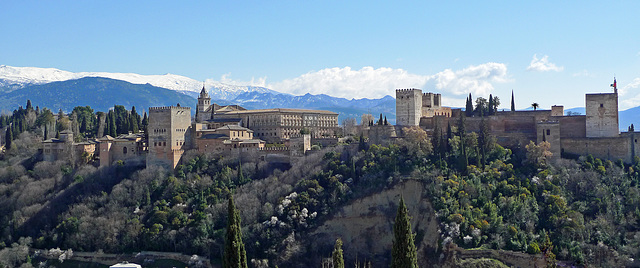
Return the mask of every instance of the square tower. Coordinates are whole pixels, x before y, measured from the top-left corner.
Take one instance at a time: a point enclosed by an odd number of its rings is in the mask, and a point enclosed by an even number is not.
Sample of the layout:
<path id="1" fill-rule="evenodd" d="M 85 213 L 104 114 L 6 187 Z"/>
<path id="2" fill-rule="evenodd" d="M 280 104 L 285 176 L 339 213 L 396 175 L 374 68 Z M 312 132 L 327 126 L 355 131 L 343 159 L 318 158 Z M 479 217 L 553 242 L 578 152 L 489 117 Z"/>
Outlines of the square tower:
<path id="1" fill-rule="evenodd" d="M 149 152 L 147 156 L 147 165 L 158 165 L 169 166 L 174 169 L 178 164 L 184 151 L 191 148 L 191 114 L 190 107 L 171 106 L 169 107 L 149 107 L 149 114 L 148 134 L 149 138 L 148 143 Z"/>
<path id="2" fill-rule="evenodd" d="M 422 105 L 423 99 L 422 90 L 418 89 L 396 89 L 396 125 L 405 126 L 418 126 L 422 115 Z"/>
<path id="3" fill-rule="evenodd" d="M 619 134 L 618 107 L 618 98 L 617 93 L 603 93 L 599 94 L 586 94 L 586 137 L 617 137 Z"/>

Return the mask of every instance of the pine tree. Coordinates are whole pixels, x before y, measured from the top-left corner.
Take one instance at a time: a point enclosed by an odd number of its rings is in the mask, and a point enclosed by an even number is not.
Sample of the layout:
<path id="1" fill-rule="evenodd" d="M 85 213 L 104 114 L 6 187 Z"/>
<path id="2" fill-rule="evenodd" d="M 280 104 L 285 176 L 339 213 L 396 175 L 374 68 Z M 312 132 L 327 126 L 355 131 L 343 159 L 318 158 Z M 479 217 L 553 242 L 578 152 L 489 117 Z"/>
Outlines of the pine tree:
<path id="1" fill-rule="evenodd" d="M 342 244 L 343 244 L 341 239 L 339 237 L 336 241 L 332 255 L 333 264 L 333 268 L 344 268 L 345 266 L 343 256 Z"/>
<path id="2" fill-rule="evenodd" d="M 246 253 L 244 244 L 242 240 L 242 236 L 240 218 L 239 214 L 235 207 L 232 195 L 229 196 L 228 211 L 228 223 L 225 242 L 225 246 L 223 260 L 223 268 L 248 268 Z"/>
<path id="3" fill-rule="evenodd" d="M 392 259 L 391 268 L 417 268 L 417 250 L 413 240 L 415 236 L 412 231 L 410 220 L 407 209 L 402 196 L 401 197 L 394 225 L 394 234 L 392 250 Z"/>
<path id="4" fill-rule="evenodd" d="M 511 104 L 511 111 L 513 112 L 515 111 L 515 107 L 514 94 L 514 93 L 512 89 Z"/>
<path id="5" fill-rule="evenodd" d="M 9 125 L 6 130 L 5 137 L 5 146 L 6 150 L 9 150 L 11 147 L 12 142 L 13 138 L 13 133 L 11 125 Z"/>
<path id="6" fill-rule="evenodd" d="M 466 102 L 465 112 L 466 116 L 472 116 L 473 114 L 474 109 L 472 99 L 471 93 L 470 92 Z"/>

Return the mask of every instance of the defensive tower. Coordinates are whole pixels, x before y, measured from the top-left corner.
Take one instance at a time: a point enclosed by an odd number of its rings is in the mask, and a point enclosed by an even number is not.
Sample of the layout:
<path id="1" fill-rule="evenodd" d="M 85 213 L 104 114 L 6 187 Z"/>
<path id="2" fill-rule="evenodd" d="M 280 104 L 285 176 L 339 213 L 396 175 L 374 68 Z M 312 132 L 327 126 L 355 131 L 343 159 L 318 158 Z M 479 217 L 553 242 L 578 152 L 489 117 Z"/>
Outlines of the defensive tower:
<path id="1" fill-rule="evenodd" d="M 147 158 L 147 166 L 156 165 L 169 166 L 174 169 L 179 162 L 181 157 L 185 150 L 191 148 L 191 116 L 190 107 L 182 107 L 178 106 L 160 107 L 151 107 L 149 108 L 148 143 L 149 152 Z"/>
<path id="2" fill-rule="evenodd" d="M 614 87 L 614 93 L 586 94 L 586 137 L 617 137 L 619 133 L 618 106 L 618 95 L 615 80 L 611 87 Z"/>
<path id="3" fill-rule="evenodd" d="M 422 115 L 422 107 L 423 99 L 422 90 L 413 88 L 411 89 L 396 89 L 396 125 L 405 126 L 418 126 L 420 122 L 420 118 Z"/>

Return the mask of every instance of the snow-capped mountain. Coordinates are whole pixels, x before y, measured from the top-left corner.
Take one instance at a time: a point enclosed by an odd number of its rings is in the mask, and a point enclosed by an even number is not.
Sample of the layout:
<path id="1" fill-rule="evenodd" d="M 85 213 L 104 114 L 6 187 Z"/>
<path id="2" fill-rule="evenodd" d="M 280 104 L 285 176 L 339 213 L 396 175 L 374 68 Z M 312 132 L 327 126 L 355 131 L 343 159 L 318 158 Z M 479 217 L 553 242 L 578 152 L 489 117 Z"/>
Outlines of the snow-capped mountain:
<path id="1" fill-rule="evenodd" d="M 171 74 L 157 75 L 143 75 L 132 73 L 85 72 L 80 72 L 76 73 L 52 68 L 22 67 L 16 67 L 0 65 L 0 86 L 6 90 L 11 91 L 29 85 L 36 85 L 54 82 L 72 80 L 88 77 L 100 77 L 120 80 L 136 84 L 148 84 L 177 91 L 191 96 L 196 97 L 202 88 L 203 82 L 199 81 L 183 76 Z M 243 93 L 251 92 L 280 94 L 281 93 L 262 87 L 230 85 L 207 79 L 204 83 L 212 99 L 230 100 Z"/>

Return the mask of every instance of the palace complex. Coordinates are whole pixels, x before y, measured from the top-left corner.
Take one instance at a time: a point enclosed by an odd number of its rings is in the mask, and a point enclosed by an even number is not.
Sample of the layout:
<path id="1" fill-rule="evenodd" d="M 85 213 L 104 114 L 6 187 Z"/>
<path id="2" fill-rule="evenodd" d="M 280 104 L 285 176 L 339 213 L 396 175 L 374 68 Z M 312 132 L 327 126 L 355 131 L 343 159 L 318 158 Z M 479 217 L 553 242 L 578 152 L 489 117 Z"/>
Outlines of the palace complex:
<path id="1" fill-rule="evenodd" d="M 236 154 L 253 152 L 264 160 L 288 158 L 302 156 L 310 149 L 311 144 L 331 140 L 334 144 L 339 131 L 338 114 L 330 111 L 280 108 L 249 110 L 237 105 L 221 106 L 212 102 L 204 86 L 198 98 L 195 119 L 191 115 L 191 107 L 174 106 L 149 108 L 147 133 L 128 134 L 112 137 L 107 135 L 97 140 L 78 143 L 73 143 L 73 134 L 69 131 L 60 132 L 60 139 L 49 139 L 43 142 L 43 158 L 47 161 L 53 161 L 72 154 L 76 159 L 90 159 L 95 155 L 99 160 L 100 166 L 109 166 L 119 160 L 146 162 L 147 165 L 162 165 L 174 168 L 179 164 L 185 151 L 194 150 L 204 153 Z M 441 95 L 436 93 L 424 93 L 419 89 L 396 89 L 396 125 L 381 124 L 371 125 L 363 124 L 362 130 L 372 143 L 385 143 L 402 136 L 402 128 L 410 126 L 419 126 L 433 136 L 435 130 L 457 125 L 460 117 L 464 117 L 466 131 L 480 132 L 484 124 L 502 147 L 522 148 L 530 142 L 549 142 L 553 157 L 588 155 L 604 159 L 632 162 L 634 157 L 640 154 L 638 135 L 635 131 L 619 132 L 617 88 L 612 93 L 585 94 L 586 115 L 564 115 L 564 106 L 554 106 L 549 110 L 497 111 L 485 116 L 466 116 L 464 110 L 442 106 Z M 372 122 L 372 116 L 367 114 L 365 122 Z"/>
<path id="2" fill-rule="evenodd" d="M 465 118 L 465 127 L 467 131 L 480 132 L 482 124 L 487 124 L 491 134 L 496 137 L 499 144 L 505 146 L 522 148 L 531 141 L 538 143 L 545 141 L 550 143 L 553 157 L 559 157 L 563 155 L 592 155 L 599 158 L 613 160 L 621 159 L 626 162 L 632 162 L 634 157 L 640 154 L 638 139 L 640 133 L 619 131 L 617 87 L 613 93 L 585 94 L 586 115 L 564 115 L 564 106 L 553 106 L 551 110 L 499 111 L 492 115 L 486 116 L 473 116 Z M 424 93 L 419 89 L 397 89 L 396 94 L 396 106 L 397 126 L 398 130 L 405 126 L 419 126 L 431 133 L 435 128 L 446 129 L 449 124 L 455 126 L 460 116 L 466 116 L 462 109 L 453 109 L 441 106 L 440 94 Z"/>

